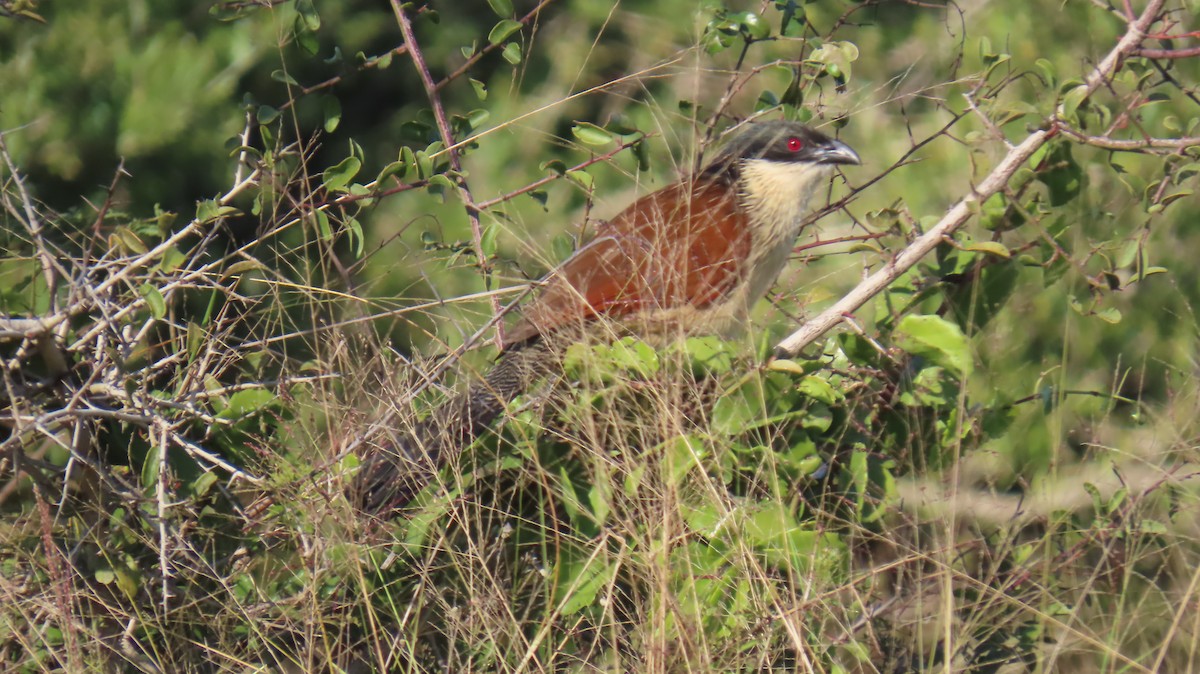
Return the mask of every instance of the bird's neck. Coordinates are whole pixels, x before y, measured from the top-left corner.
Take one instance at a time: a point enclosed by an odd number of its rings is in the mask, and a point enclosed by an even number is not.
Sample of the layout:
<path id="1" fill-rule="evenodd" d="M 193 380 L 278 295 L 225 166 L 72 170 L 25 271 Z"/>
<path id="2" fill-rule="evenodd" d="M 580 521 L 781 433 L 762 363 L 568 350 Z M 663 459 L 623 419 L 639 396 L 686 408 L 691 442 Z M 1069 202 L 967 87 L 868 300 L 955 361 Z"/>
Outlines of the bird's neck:
<path id="1" fill-rule="evenodd" d="M 811 214 L 810 199 L 826 181 L 832 171 L 830 165 L 822 164 L 779 162 L 759 159 L 743 160 L 739 168 L 739 189 L 742 207 L 752 222 L 752 229 L 765 245 L 781 244 L 792 245 L 807 217 Z"/>
<path id="2" fill-rule="evenodd" d="M 812 213 L 811 198 L 824 185 L 832 170 L 829 165 L 821 164 L 782 162 L 757 159 L 742 160 L 738 172 L 738 187 L 740 195 L 740 205 L 747 217 L 752 236 L 748 290 L 751 298 L 761 297 L 773 282 L 786 262 L 803 225 Z"/>

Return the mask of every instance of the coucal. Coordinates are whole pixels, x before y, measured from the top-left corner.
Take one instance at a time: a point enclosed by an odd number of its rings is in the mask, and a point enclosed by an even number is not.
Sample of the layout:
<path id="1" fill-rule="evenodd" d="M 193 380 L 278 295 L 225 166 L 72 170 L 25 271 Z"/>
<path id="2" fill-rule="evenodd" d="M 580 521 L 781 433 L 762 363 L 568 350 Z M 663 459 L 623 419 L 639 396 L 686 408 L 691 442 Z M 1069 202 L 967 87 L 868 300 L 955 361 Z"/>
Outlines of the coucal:
<path id="1" fill-rule="evenodd" d="M 519 311 L 518 322 L 506 333 L 501 358 L 482 380 L 438 408 L 404 437 L 366 452 L 348 495 L 364 511 L 383 515 L 402 507 L 429 481 L 450 452 L 457 452 L 483 432 L 511 401 L 537 379 L 556 369 L 558 361 L 551 346 L 583 338 L 598 318 L 610 319 L 622 328 L 643 337 L 721 332 L 745 318 L 751 305 L 765 294 L 786 263 L 798 234 L 813 212 L 810 202 L 838 164 L 860 164 L 859 157 L 848 145 L 795 122 L 774 121 L 746 124 L 700 172 L 642 198 L 596 229 L 594 238 L 544 278 L 536 297 Z"/>

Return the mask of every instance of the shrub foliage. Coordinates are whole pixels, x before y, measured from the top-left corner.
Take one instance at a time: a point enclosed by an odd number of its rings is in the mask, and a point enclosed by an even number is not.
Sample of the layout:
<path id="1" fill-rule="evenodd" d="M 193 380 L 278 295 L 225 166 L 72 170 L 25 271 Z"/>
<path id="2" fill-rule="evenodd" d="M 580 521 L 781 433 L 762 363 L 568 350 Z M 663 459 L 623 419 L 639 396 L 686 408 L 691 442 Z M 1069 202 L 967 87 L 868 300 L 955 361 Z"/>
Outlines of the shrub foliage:
<path id="1" fill-rule="evenodd" d="M 204 12 L 156 3 L 91 3 L 83 7 L 0 0 L 0 32 L 15 49 L 0 99 L 0 420 L 0 662 L 10 671 L 767 671 L 857 672 L 1188 671 L 1195 667 L 1196 539 L 1196 266 L 1200 45 L 1186 0 L 981 6 L 815 1 L 604 3 L 570 0 L 405 3 L 215 2 Z M 822 220 L 805 228 L 791 266 L 743 333 L 649 344 L 598 323 L 598 339 L 566 348 L 563 372 L 515 401 L 502 423 L 451 460 L 402 517 L 384 523 L 357 515 L 342 496 L 360 452 L 410 424 L 491 362 L 508 305 L 630 198 L 693 170 L 735 122 L 756 116 L 802 120 L 848 140 L 867 161 L 832 180 Z"/>

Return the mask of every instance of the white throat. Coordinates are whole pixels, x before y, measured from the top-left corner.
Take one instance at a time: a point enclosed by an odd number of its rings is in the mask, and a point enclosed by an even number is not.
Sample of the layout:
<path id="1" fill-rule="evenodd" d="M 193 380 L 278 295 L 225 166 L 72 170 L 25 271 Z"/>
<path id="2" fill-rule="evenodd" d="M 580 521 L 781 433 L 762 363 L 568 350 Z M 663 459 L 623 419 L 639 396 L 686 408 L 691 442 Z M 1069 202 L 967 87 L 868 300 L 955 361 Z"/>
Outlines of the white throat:
<path id="1" fill-rule="evenodd" d="M 762 297 L 781 272 L 789 257 L 802 226 L 812 213 L 810 206 L 811 197 L 825 184 L 834 167 L 828 164 L 781 162 L 762 159 L 748 159 L 741 162 L 739 184 L 741 204 L 751 222 L 753 240 L 751 257 L 748 261 L 750 274 L 746 287 L 745 301 L 750 304 Z"/>

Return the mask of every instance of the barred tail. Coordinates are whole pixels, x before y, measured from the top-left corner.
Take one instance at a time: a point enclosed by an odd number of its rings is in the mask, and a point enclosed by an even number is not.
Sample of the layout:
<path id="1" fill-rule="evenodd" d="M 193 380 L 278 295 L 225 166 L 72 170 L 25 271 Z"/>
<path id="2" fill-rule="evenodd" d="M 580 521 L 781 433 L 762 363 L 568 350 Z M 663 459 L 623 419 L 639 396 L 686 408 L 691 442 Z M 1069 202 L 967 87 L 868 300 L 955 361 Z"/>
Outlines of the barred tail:
<path id="1" fill-rule="evenodd" d="M 486 430 L 512 399 L 522 393 L 536 380 L 550 371 L 554 358 L 549 349 L 539 338 L 509 349 L 481 380 L 471 385 L 466 392 L 455 397 L 437 408 L 408 434 L 384 446 L 374 446 L 364 452 L 360 468 L 348 492 L 349 499 L 362 511 L 379 515 L 386 515 L 404 506 L 430 482 L 449 456 L 465 447 Z"/>

